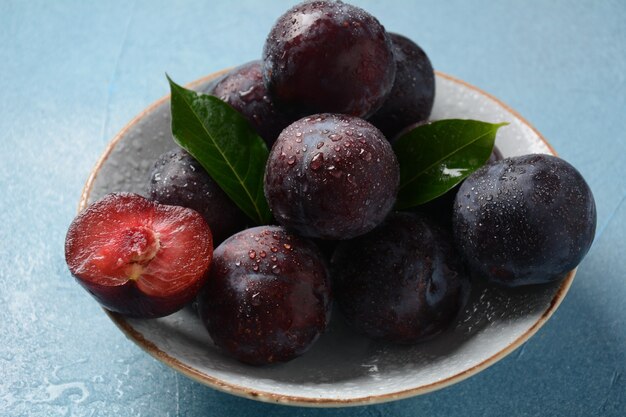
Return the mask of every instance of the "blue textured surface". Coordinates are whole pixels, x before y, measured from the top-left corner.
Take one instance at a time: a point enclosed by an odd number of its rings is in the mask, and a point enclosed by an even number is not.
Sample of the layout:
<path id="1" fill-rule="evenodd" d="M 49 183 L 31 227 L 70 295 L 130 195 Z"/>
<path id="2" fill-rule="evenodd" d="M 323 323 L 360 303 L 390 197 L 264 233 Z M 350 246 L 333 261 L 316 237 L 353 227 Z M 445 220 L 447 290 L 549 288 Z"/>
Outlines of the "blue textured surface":
<path id="1" fill-rule="evenodd" d="M 626 3 L 622 1 L 396 1 L 353 1 L 376 15 L 389 30 L 399 32 L 417 41 L 428 52 L 435 67 L 478 86 L 502 99 L 534 124 L 563 156 L 580 170 L 593 188 L 598 208 L 598 229 L 595 244 L 580 269 L 568 296 L 549 323 L 521 349 L 475 377 L 435 393 L 393 403 L 339 410 L 291 408 L 259 403 L 223 394 L 191 381 L 149 357 L 119 332 L 90 297 L 72 281 L 62 257 L 65 231 L 74 216 L 83 183 L 111 137 L 147 105 L 168 92 L 165 70 L 180 82 L 188 82 L 215 71 L 260 57 L 265 36 L 275 19 L 292 3 L 287 1 L 191 2 L 154 1 L 60 2 L 2 0 L 0 8 L 0 416 L 251 416 L 255 415 L 316 416 L 325 415 L 358 416 L 382 415 L 475 416 L 626 416 L 626 180 Z"/>

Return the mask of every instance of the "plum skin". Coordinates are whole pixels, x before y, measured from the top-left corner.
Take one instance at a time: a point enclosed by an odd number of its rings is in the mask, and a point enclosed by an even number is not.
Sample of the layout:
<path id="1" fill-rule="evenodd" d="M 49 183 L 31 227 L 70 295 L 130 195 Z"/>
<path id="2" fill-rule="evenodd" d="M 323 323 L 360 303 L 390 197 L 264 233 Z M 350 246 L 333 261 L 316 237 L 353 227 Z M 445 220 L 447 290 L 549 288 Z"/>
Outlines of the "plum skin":
<path id="1" fill-rule="evenodd" d="M 596 208 L 592 192 L 580 173 L 566 161 L 550 155 L 532 154 L 502 160 L 480 168 L 467 178 L 457 193 L 453 210 L 453 229 L 457 246 L 464 257 L 473 275 L 484 278 L 499 285 L 511 287 L 547 283 L 560 280 L 571 270 L 577 266 L 589 250 L 594 237 L 596 225 Z"/>
<path id="2" fill-rule="evenodd" d="M 393 33 L 388 33 L 393 45 L 394 58 L 396 65 L 396 74 L 393 86 L 386 100 L 378 111 L 369 118 L 370 122 L 380 129 L 387 138 L 391 140 L 403 129 L 413 123 L 417 123 L 427 120 L 430 115 L 434 103 L 435 93 L 435 74 L 431 63 L 425 52 L 415 43 L 406 37 Z"/>
<path id="3" fill-rule="evenodd" d="M 395 201 L 399 182 L 399 167 L 391 145 L 374 126 L 364 120 L 347 115 L 321 114 L 303 118 L 295 122 L 282 132 L 271 151 L 267 163 L 264 182 L 264 191 L 273 214 L 279 223 L 307 237 L 338 240 L 351 238 L 367 232 L 380 223 L 391 209 Z"/>
<path id="4" fill-rule="evenodd" d="M 217 245 L 233 234 L 245 228 L 249 220 L 245 214 L 239 209 L 199 163 L 188 152 L 181 148 L 176 148 L 163 154 L 155 161 L 148 185 L 148 192 L 150 199 L 161 204 L 175 205 L 190 208 L 201 214 L 211 229 L 215 245 Z"/>
<path id="5" fill-rule="evenodd" d="M 352 240 L 339 243 L 331 262 L 331 269 L 336 300 L 348 323 L 357 331 L 373 338 L 404 344 L 414 343 L 425 340 L 443 331 L 453 320 L 466 302 L 469 291 L 469 282 L 463 266 L 453 248 L 452 238 L 420 214 L 403 212 L 390 214 L 386 221 L 371 232 Z"/>
<path id="6" fill-rule="evenodd" d="M 274 105 L 264 85 L 260 59 L 242 65 L 230 71 L 210 85 L 206 90 L 207 94 L 216 96 L 230 105 L 244 116 L 270 148 L 282 130 L 292 121 Z"/>
<path id="7" fill-rule="evenodd" d="M 311 1 L 301 3 L 288 10 L 277 21 L 269 33 L 263 49 L 263 74 L 265 83 L 272 98 L 286 110 L 288 109 L 298 117 L 321 112 L 343 113 L 361 117 L 368 117 L 380 107 L 391 90 L 396 71 L 391 42 L 382 25 L 373 16 L 361 9 L 339 1 Z"/>
<path id="8" fill-rule="evenodd" d="M 321 253 L 313 243 L 295 235 L 278 226 L 260 226 L 239 232 L 221 244 L 214 252 L 213 262 L 208 281 L 198 297 L 198 306 L 201 319 L 215 344 L 237 359 L 247 364 L 260 365 L 291 360 L 307 351 L 325 329 L 329 321 L 332 299 L 328 270 Z"/>

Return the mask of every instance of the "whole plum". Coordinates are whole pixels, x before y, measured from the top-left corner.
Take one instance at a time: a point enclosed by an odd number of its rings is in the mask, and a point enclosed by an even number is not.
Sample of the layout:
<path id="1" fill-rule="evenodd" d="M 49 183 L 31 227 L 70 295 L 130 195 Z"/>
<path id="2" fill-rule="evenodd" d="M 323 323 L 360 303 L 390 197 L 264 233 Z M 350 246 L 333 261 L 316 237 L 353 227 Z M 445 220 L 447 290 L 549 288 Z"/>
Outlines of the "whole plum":
<path id="1" fill-rule="evenodd" d="M 399 167 L 394 153 L 389 143 L 376 128 L 364 120 L 347 115 L 321 114 L 299 119 L 281 133 L 270 153 L 265 174 L 265 194 L 274 216 L 279 223 L 298 232 L 304 236 L 327 239 L 348 239 L 367 232 L 380 223 L 391 209 L 395 201 L 399 182 Z"/>
<path id="2" fill-rule="evenodd" d="M 469 283 L 462 264 L 454 251 L 451 238 L 421 215 L 413 213 L 394 213 L 389 216 L 382 225 L 367 234 L 349 241 L 341 242 L 334 253 L 331 264 L 336 300 L 347 321 L 354 329 L 371 337 L 399 343 L 413 343 L 426 339 L 443 331 L 454 319 L 466 301 L 469 290 Z"/>
<path id="3" fill-rule="evenodd" d="M 240 361 L 257 365 L 289 361 L 305 352 L 326 328 L 330 317 L 331 305 L 331 292 L 327 266 L 315 244 L 288 232 L 280 226 L 260 226 L 239 232 L 222 243 L 215 251 L 208 281 L 198 298 L 199 314 L 215 344 Z"/>
<path id="4" fill-rule="evenodd" d="M 365 118 L 380 108 L 392 88 L 396 71 L 391 42 L 382 25 L 372 15 L 357 7 L 338 1 L 310 1 L 296 5 L 281 16 L 270 31 L 263 50 L 263 76 L 270 95 L 285 108 L 300 116 L 323 112 L 343 113 Z"/>
<path id="5" fill-rule="evenodd" d="M 231 235 L 245 228 L 248 221 L 247 217 L 232 201 L 196 160 L 187 152 L 181 148 L 177 148 L 161 155 L 157 160 L 151 173 L 148 190 L 151 199 L 162 204 L 175 205 L 190 208 L 200 213 L 208 224 L 213 234 L 214 242 L 218 244 Z"/>
<path id="6" fill-rule="evenodd" d="M 215 96 L 228 103 L 245 117 L 264 140 L 270 148 L 282 130 L 292 121 L 283 112 L 279 111 L 270 99 L 264 84 L 261 69 L 261 62 L 257 60 L 240 66 L 232 70 L 220 79 L 206 92 Z"/>
<path id="7" fill-rule="evenodd" d="M 406 37 L 393 33 L 389 33 L 393 46 L 394 57 L 396 64 L 396 75 L 392 89 L 383 105 L 369 120 L 373 124 L 380 129 L 387 138 L 391 139 L 408 125 L 423 121 L 429 118 L 434 102 L 435 92 L 435 76 L 433 68 L 427 55 L 418 45 Z"/>
<path id="8" fill-rule="evenodd" d="M 534 154 L 504 159 L 482 167 L 467 178 L 457 193 L 453 213 L 453 227 L 456 244 L 463 255 L 473 274 L 505 286 L 516 286 L 545 283 L 562 279 L 568 271 L 576 267 L 588 251 L 594 238 L 596 223 L 596 208 L 591 190 L 579 172 L 567 162 L 551 155 Z"/>

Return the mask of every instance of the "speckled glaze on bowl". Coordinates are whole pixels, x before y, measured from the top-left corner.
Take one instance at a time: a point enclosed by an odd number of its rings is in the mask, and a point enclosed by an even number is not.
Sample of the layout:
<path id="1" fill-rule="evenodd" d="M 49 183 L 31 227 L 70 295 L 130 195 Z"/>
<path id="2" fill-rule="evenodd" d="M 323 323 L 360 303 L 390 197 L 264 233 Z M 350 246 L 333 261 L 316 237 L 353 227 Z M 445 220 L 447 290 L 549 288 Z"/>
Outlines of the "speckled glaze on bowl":
<path id="1" fill-rule="evenodd" d="M 490 287 L 474 287 L 469 302 L 457 321 L 442 335 L 430 341 L 412 346 L 395 346 L 367 339 L 352 332 L 336 314 L 330 327 L 306 355 L 288 363 L 264 367 L 251 367 L 233 360 L 215 348 L 200 321 L 189 308 L 164 318 L 149 320 L 129 319 L 107 311 L 109 316 L 128 337 L 157 359 L 198 382 L 232 394 L 263 401 L 294 405 L 336 407 L 384 402 L 426 393 L 458 382 L 486 368 L 506 356 L 528 339 L 548 320 L 563 299 L 574 277 L 575 269 L 561 282 L 512 292 Z M 110 191 L 131 191 L 145 195 L 149 172 L 154 160 L 163 152 L 175 146 L 170 131 L 169 95 L 153 104 L 133 120 L 112 140 L 87 181 L 79 205 L 79 210 Z M 469 118 L 492 122 L 510 122 L 498 132 L 497 146 L 505 157 L 531 153 L 556 154 L 545 139 L 527 122 L 515 112 L 492 96 L 462 81 L 441 73 L 436 74 L 436 98 L 431 119 Z M 189 87 L 203 91 L 210 82 L 225 72 L 221 71 L 192 83 Z"/>

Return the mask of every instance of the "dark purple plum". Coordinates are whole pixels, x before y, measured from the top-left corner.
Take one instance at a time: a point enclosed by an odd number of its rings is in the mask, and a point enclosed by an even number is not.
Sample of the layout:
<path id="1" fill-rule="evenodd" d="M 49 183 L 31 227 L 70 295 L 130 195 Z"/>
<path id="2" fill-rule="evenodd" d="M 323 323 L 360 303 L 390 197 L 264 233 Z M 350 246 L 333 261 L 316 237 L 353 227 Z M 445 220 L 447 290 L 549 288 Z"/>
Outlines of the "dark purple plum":
<path id="1" fill-rule="evenodd" d="M 257 60 L 235 68 L 220 79 L 206 92 L 215 96 L 226 102 L 242 114 L 265 141 L 270 148 L 282 130 L 292 121 L 283 113 L 276 108 L 270 99 L 264 84 L 261 69 L 261 61 Z"/>
<path id="2" fill-rule="evenodd" d="M 466 300 L 469 292 L 469 283 L 462 264 L 454 251 L 451 238 L 421 215 L 413 213 L 392 213 L 383 224 L 366 235 L 339 244 L 333 256 L 331 266 L 336 300 L 348 323 L 357 331 L 373 338 L 386 340 L 398 343 L 415 343 L 429 338 L 441 332 L 455 319 Z"/>
<path id="3" fill-rule="evenodd" d="M 378 129 L 362 119 L 346 115 L 322 114 L 299 119 L 281 133 L 270 153 L 265 174 L 265 193 L 270 207 L 277 221 L 284 226 L 296 231 L 304 236 L 325 239 L 347 239 L 366 233 L 380 223 L 391 209 L 395 201 L 399 182 L 399 167 L 391 146 Z"/>
<path id="4" fill-rule="evenodd" d="M 336 240 L 316 239 L 312 239 L 317 246 L 319 248 L 325 259 L 329 262 L 335 249 L 337 245 L 340 241 Z"/>
<path id="5" fill-rule="evenodd" d="M 290 233 L 278 226 L 260 226 L 240 232 L 229 238 L 216 249 L 208 281 L 198 298 L 198 304 L 200 316 L 215 344 L 240 361 L 257 365 L 288 361 L 304 353 L 317 339 L 326 328 L 330 317 L 331 305 L 331 291 L 327 267 L 320 252 L 312 242 Z"/>
<path id="6" fill-rule="evenodd" d="M 435 94 L 435 76 L 433 68 L 427 55 L 417 44 L 405 37 L 397 34 L 389 33 L 393 46 L 393 50 L 396 67 L 396 75 L 392 90 L 382 106 L 369 120 L 373 124 L 380 129 L 387 138 L 391 139 L 403 129 L 410 124 L 427 120 L 430 115 L 433 106 Z"/>
<path id="7" fill-rule="evenodd" d="M 456 244 L 464 257 L 473 275 L 485 278 L 492 282 L 509 287 L 546 283 L 562 279 L 566 273 L 577 266 L 588 251 L 594 238 L 596 223 L 596 208 L 591 190 L 579 172 L 567 162 L 551 155 L 534 154 L 504 159 L 483 167 L 468 177 L 457 193 L 453 213 L 453 227 Z"/>
<path id="8" fill-rule="evenodd" d="M 208 224 L 213 234 L 214 242 L 218 244 L 231 235 L 245 228 L 248 221 L 246 216 L 230 199 L 204 169 L 191 155 L 181 148 L 177 148 L 161 155 L 155 163 L 150 176 L 149 187 L 149 195 L 152 200 L 162 204 L 175 205 L 190 208 L 200 213 Z"/>
<path id="9" fill-rule="evenodd" d="M 380 108 L 391 90 L 396 72 L 391 42 L 382 25 L 373 16 L 361 9 L 339 1 L 311 1 L 296 5 L 280 17 L 270 31 L 263 50 L 263 76 L 270 95 L 285 108 L 300 116 L 324 112 L 343 113 L 365 118 Z"/>

